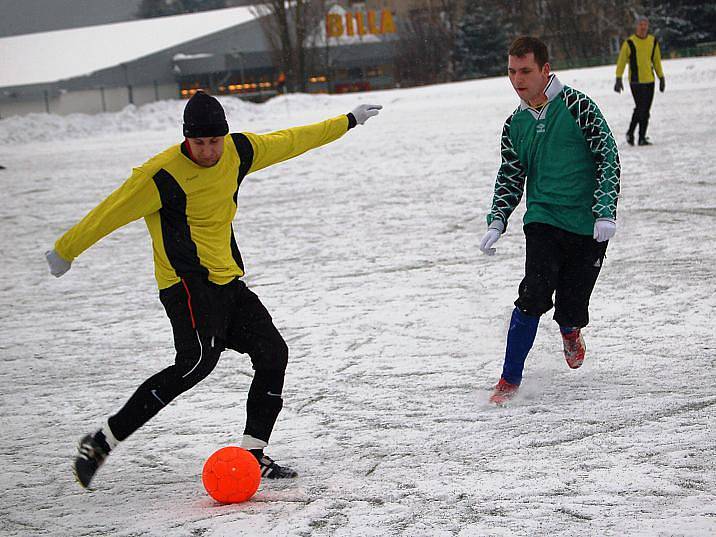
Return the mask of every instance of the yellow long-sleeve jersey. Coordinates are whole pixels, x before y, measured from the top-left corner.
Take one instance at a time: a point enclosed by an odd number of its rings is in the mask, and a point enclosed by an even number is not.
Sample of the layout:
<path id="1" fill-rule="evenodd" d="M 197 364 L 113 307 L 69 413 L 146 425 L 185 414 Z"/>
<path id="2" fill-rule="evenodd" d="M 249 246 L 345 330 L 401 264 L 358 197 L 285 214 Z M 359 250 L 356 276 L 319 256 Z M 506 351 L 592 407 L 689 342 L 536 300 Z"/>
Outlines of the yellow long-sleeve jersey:
<path id="1" fill-rule="evenodd" d="M 628 62 L 629 66 L 629 79 L 630 83 L 652 83 L 655 81 L 654 74 L 654 70 L 660 79 L 664 76 L 661 63 L 661 55 L 659 43 L 654 36 L 650 34 L 643 38 L 638 37 L 636 34 L 632 34 L 622 45 L 617 62 L 616 77 L 621 78 Z"/>
<path id="2" fill-rule="evenodd" d="M 342 115 L 319 123 L 259 135 L 251 133 L 232 133 L 225 136 L 223 155 L 214 166 L 206 168 L 198 165 L 189 158 L 183 144 L 173 146 L 134 169 L 132 175 L 116 190 L 94 208 L 79 222 L 57 240 L 55 250 L 64 259 L 71 261 L 102 238 L 123 225 L 143 217 L 152 239 L 156 280 L 161 290 L 179 282 L 184 275 L 195 274 L 203 275 L 216 284 L 223 285 L 244 274 L 243 264 L 231 224 L 237 210 L 238 188 L 246 175 L 336 140 L 345 134 L 350 126 L 348 116 Z"/>

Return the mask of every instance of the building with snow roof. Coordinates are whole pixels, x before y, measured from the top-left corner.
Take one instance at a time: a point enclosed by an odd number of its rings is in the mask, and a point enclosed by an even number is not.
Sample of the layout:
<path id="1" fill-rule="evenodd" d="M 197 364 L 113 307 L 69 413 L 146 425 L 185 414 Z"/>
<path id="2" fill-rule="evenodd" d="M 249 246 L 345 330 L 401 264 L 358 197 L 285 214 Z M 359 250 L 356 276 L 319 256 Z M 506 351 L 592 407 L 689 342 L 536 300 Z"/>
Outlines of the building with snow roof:
<path id="1" fill-rule="evenodd" d="M 44 112 L 62 114 L 77 112 L 93 113 L 119 110 L 129 104 L 139 105 L 161 99 L 176 98 L 180 95 L 179 82 L 182 76 L 190 75 L 197 66 L 219 72 L 226 69 L 227 52 L 239 51 L 248 67 L 271 67 L 270 57 L 259 22 L 252 8 L 241 7 L 193 14 L 149 19 L 9 37 L 0 40 L 0 56 L 4 65 L 0 72 L 0 117 L 31 112 Z"/>
<path id="2" fill-rule="evenodd" d="M 187 97 L 201 87 L 218 94 L 231 94 L 254 100 L 264 100 L 276 94 L 280 74 L 273 61 L 275 55 L 262 24 L 262 17 L 256 7 L 236 7 L 198 13 L 15 36 L 0 39 L 0 118 L 35 112 L 60 114 L 117 111 L 130 104 L 139 105 L 158 100 Z M 334 25 L 319 24 L 312 36 L 313 47 L 322 54 L 330 73 L 323 71 L 308 74 L 308 91 L 314 92 L 359 90 L 391 87 L 395 84 L 392 71 L 394 26 L 390 13 L 354 13 L 334 5 L 325 18 Z"/>

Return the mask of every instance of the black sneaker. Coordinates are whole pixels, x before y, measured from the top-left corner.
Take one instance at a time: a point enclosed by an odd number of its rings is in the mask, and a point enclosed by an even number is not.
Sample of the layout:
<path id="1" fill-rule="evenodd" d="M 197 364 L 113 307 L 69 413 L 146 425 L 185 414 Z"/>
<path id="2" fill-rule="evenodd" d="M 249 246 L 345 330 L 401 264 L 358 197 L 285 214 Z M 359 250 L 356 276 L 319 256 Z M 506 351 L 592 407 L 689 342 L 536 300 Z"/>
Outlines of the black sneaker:
<path id="1" fill-rule="evenodd" d="M 648 137 L 643 137 L 645 138 L 640 138 L 638 141 L 638 145 L 641 146 L 643 146 L 652 145 Z"/>
<path id="2" fill-rule="evenodd" d="M 104 435 L 100 430 L 95 433 L 86 435 L 80 441 L 78 447 L 78 454 L 73 464 L 73 470 L 76 480 L 85 488 L 89 488 L 90 483 L 97 470 L 104 462 L 111 450 L 104 437 Z"/>
<path id="3" fill-rule="evenodd" d="M 280 466 L 269 457 L 263 453 L 263 450 L 249 450 L 256 458 L 260 466 L 262 478 L 275 479 L 289 479 L 298 477 L 298 473 L 294 470 L 288 467 Z"/>
<path id="4" fill-rule="evenodd" d="M 631 146 L 633 146 L 635 142 L 633 133 L 627 133 L 626 137 L 627 139 L 628 144 Z"/>

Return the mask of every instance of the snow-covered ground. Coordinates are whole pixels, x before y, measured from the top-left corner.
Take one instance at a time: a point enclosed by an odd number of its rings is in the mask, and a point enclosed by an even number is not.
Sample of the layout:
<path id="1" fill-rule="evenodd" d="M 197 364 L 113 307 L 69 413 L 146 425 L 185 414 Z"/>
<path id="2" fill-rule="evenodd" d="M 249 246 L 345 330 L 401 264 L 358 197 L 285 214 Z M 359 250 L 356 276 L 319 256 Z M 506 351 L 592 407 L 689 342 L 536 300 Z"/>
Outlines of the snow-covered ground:
<path id="1" fill-rule="evenodd" d="M 517 212 L 492 259 L 478 253 L 499 159 L 499 133 L 517 100 L 506 78 L 348 96 L 290 96 L 258 106 L 225 99 L 232 130 L 265 131 L 320 120 L 369 101 L 384 104 L 383 114 L 326 148 L 248 177 L 241 189 L 235 225 L 248 270 L 247 282 L 265 302 L 292 350 L 282 412 L 268 453 L 299 470 L 301 478 L 288 483 L 264 483 L 250 503 L 222 506 L 207 497 L 199 479 L 204 459 L 218 447 L 238 443 L 244 424 L 244 404 L 251 373 L 248 357 L 227 351 L 215 372 L 119 447 L 96 478 L 97 492 L 87 493 L 73 481 L 69 467 L 77 439 L 117 409 L 143 379 L 174 360 L 170 328 L 156 294 L 148 235 L 141 221 L 123 228 L 84 253 L 61 280 L 49 277 L 43 255 L 56 238 L 123 180 L 134 166 L 178 139 L 182 102 L 162 103 L 109 115 L 60 117 L 39 115 L 0 121 L 0 187 L 0 267 L 1 536 L 411 536 L 716 536 L 715 418 L 716 402 L 716 131 L 712 103 L 716 95 L 716 58 L 665 61 L 667 93 L 657 94 L 652 112 L 652 147 L 627 147 L 623 139 L 633 104 L 629 93 L 613 93 L 613 66 L 561 72 L 561 80 L 595 97 L 620 142 L 623 176 L 618 229 L 592 300 L 587 361 L 578 372 L 567 369 L 556 324 L 546 315 L 527 366 L 521 394 L 508 408 L 492 408 L 485 402 L 500 373 L 507 323 L 523 268 L 524 243 Z"/>

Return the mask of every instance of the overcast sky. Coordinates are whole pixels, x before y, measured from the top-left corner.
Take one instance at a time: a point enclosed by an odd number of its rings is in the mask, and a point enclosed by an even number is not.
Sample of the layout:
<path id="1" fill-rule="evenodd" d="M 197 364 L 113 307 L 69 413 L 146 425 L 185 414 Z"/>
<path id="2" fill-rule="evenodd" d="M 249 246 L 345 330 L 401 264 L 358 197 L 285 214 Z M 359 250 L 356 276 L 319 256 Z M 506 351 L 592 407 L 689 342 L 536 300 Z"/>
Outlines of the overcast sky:
<path id="1" fill-rule="evenodd" d="M 0 37 L 30 33 L 124 21 L 133 19 L 141 0 L 0 0 Z"/>

